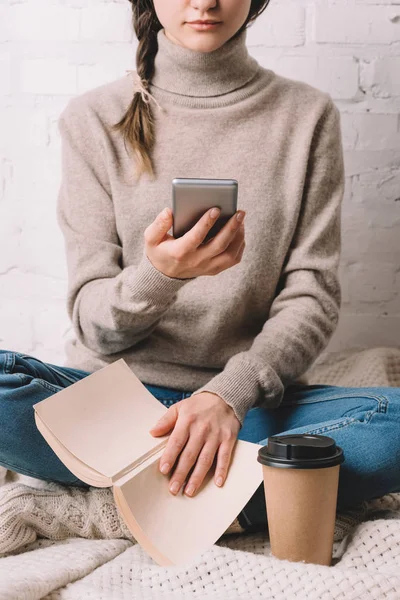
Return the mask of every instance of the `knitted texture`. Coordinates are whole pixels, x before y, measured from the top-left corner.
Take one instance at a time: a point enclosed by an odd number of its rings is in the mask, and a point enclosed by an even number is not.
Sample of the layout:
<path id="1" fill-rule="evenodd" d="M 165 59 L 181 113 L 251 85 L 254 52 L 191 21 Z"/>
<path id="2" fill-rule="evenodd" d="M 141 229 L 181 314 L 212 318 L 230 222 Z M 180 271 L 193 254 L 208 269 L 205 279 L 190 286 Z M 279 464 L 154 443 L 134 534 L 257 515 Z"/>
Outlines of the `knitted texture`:
<path id="1" fill-rule="evenodd" d="M 108 539 L 125 538 L 135 542 L 118 511 L 110 488 L 75 488 L 48 483 L 48 489 L 38 489 L 17 482 L 7 484 L 3 487 L 0 499 L 0 554 L 7 554 L 35 541 L 39 537 L 55 540 L 63 540 L 72 537 L 80 537 L 90 539 Z M 340 541 L 358 523 L 362 520 L 366 512 L 365 502 L 348 512 L 338 515 L 335 531 L 335 539 Z M 238 534 L 242 529 L 236 519 L 225 534 Z"/>
<path id="2" fill-rule="evenodd" d="M 329 356 L 322 356 L 308 372 L 306 378 L 309 384 L 317 384 L 338 385 L 348 387 L 364 387 L 387 386 L 400 387 L 400 349 L 380 347 L 357 352 L 351 351 Z"/>
<path id="3" fill-rule="evenodd" d="M 329 94 L 301 81 L 288 79 L 261 66 L 247 51 L 245 31 L 210 53 L 197 52 L 170 41 L 160 28 L 151 94 L 164 110 L 150 102 L 157 130 L 151 159 L 157 176 L 136 178 L 136 162 L 123 138 L 110 127 L 120 121 L 133 99 L 132 73 L 71 98 L 60 116 L 62 179 L 57 202 L 57 220 L 65 241 L 68 276 L 67 310 L 73 329 L 65 344 L 66 366 L 93 372 L 122 357 L 141 381 L 193 393 L 212 392 L 223 398 L 241 421 L 258 400 L 265 407 L 279 406 L 286 383 L 298 380 L 326 346 L 338 323 L 340 296 L 338 273 L 340 246 L 340 210 L 345 184 L 340 112 Z M 232 178 L 238 181 L 238 208 L 245 211 L 245 250 L 240 263 L 217 274 L 182 278 L 165 274 L 146 255 L 144 231 L 172 200 L 172 178 L 182 176 L 190 178 Z"/>
<path id="4" fill-rule="evenodd" d="M 17 482 L 7 484 L 3 487 L 0 499 L 0 554 L 16 550 L 40 537 L 56 540 L 62 540 L 72 537 L 80 537 L 90 539 L 103 539 L 126 538 L 133 541 L 132 535 L 119 514 L 110 488 L 75 488 L 71 486 L 64 486 L 53 483 L 47 484 L 47 489 L 38 489 Z"/>
<path id="5" fill-rule="evenodd" d="M 348 598 L 364 600 L 399 599 L 400 579 L 400 494 L 390 494 L 361 504 L 344 513 L 337 513 L 332 567 L 277 560 L 271 553 L 267 534 L 224 535 L 191 565 L 184 567 L 159 567 L 132 538 L 117 510 L 110 488 L 90 488 L 86 490 L 49 483 L 8 472 L 6 478 L 3 470 L 0 474 L 0 481 L 7 481 L 0 489 L 0 551 L 3 555 L 0 561 L 0 600 L 36 600 L 93 599 L 97 600 L 154 599 L 206 598 L 215 599 L 258 598 L 283 599 L 332 600 Z M 400 385 L 400 350 L 392 348 L 380 348 L 357 353 L 343 354 L 313 367 L 308 374 L 309 383 L 328 383 L 332 385 Z M 229 530 L 235 531 L 235 523 Z"/>
<path id="6" fill-rule="evenodd" d="M 332 567 L 278 560 L 271 555 L 267 539 L 261 534 L 224 536 L 208 551 L 204 553 L 192 565 L 184 567 L 160 567 L 137 545 L 125 540 L 96 540 L 70 539 L 62 543 L 40 540 L 29 546 L 30 551 L 8 556 L 0 560 L 0 599 L 50 600 L 124 600 L 128 598 L 160 600 L 198 599 L 217 600 L 255 599 L 290 600 L 294 598 L 312 600 L 342 600 L 349 598 L 353 600 L 398 600 L 400 585 L 399 563 L 400 559 L 400 494 L 389 494 L 378 502 L 369 503 L 369 511 L 375 520 L 364 521 L 340 542 L 335 542 Z"/>

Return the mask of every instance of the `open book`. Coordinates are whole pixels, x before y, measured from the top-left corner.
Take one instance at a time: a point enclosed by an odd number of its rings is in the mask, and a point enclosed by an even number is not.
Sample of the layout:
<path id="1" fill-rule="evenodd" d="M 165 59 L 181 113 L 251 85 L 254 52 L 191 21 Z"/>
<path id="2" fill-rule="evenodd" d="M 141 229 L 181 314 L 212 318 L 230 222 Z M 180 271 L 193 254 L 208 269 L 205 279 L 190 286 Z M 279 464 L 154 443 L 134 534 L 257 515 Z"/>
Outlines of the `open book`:
<path id="1" fill-rule="evenodd" d="M 217 541 L 245 505 L 263 480 L 261 465 L 257 462 L 258 444 L 237 440 L 227 478 L 223 486 L 219 488 L 214 481 L 214 466 L 208 473 L 201 487 L 193 497 L 188 497 L 183 493 L 184 485 L 175 497 L 169 490 L 169 484 L 174 468 L 165 476 L 159 470 L 159 463 L 170 434 L 158 437 L 153 436 L 148 432 L 168 409 L 147 390 L 123 359 L 119 359 L 40 402 L 34 405 L 36 426 L 58 457 L 75 476 L 94 487 L 112 487 L 116 504 L 134 538 L 159 565 L 186 565 Z"/>

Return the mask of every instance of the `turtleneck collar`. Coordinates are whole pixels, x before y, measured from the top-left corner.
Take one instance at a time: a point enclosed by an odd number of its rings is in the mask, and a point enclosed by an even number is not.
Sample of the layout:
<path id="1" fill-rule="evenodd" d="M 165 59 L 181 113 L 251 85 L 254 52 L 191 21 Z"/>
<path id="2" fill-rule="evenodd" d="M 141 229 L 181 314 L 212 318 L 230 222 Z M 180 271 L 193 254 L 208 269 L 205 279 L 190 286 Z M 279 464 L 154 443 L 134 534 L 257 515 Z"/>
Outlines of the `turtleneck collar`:
<path id="1" fill-rule="evenodd" d="M 217 96 L 231 92 L 243 86 L 251 80 L 260 68 L 259 63 L 249 55 L 246 44 L 247 31 L 243 30 L 236 38 L 232 38 L 220 47 L 211 52 L 205 52 L 195 51 L 179 45 L 171 41 L 165 34 L 165 29 L 160 29 L 157 35 L 158 45 L 158 51 L 155 58 L 155 70 L 150 84 L 165 91 L 186 96 L 197 97 L 206 97 Z"/>

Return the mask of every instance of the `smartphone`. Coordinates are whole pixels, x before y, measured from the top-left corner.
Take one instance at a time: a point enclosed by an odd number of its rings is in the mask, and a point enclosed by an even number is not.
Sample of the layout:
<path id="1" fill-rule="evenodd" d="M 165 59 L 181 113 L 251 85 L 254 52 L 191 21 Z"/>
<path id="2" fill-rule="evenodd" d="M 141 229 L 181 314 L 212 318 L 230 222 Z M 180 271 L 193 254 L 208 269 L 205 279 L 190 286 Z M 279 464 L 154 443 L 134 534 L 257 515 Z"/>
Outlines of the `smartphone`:
<path id="1" fill-rule="evenodd" d="M 173 178 L 172 183 L 173 237 L 179 238 L 189 231 L 210 208 L 217 207 L 221 209 L 220 215 L 208 233 L 203 242 L 204 243 L 213 238 L 237 211 L 238 189 L 238 182 L 234 179 L 183 178 Z"/>

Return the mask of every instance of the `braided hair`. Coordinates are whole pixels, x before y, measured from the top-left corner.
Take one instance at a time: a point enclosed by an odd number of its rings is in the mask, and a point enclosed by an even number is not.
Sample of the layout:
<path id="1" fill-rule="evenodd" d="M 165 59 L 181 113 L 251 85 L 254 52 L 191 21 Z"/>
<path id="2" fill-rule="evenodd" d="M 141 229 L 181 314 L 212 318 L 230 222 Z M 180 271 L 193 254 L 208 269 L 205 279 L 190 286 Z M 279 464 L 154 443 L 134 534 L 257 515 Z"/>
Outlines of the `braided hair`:
<path id="1" fill-rule="evenodd" d="M 128 142 L 136 159 L 136 174 L 139 178 L 144 172 L 154 177 L 154 170 L 151 158 L 151 152 L 155 142 L 154 125 L 150 102 L 146 102 L 141 92 L 137 90 L 134 94 L 128 109 L 119 122 L 114 125 L 111 129 L 122 132 L 124 139 L 124 143 Z M 163 27 L 157 16 L 152 0 L 128 0 L 132 5 L 132 14 L 133 26 L 138 42 L 136 57 L 136 71 L 141 81 L 142 88 L 148 90 L 154 71 L 155 58 L 158 50 L 157 34 Z M 233 37 L 236 37 L 266 9 L 270 0 L 252 0 L 248 16 L 245 22 Z"/>

